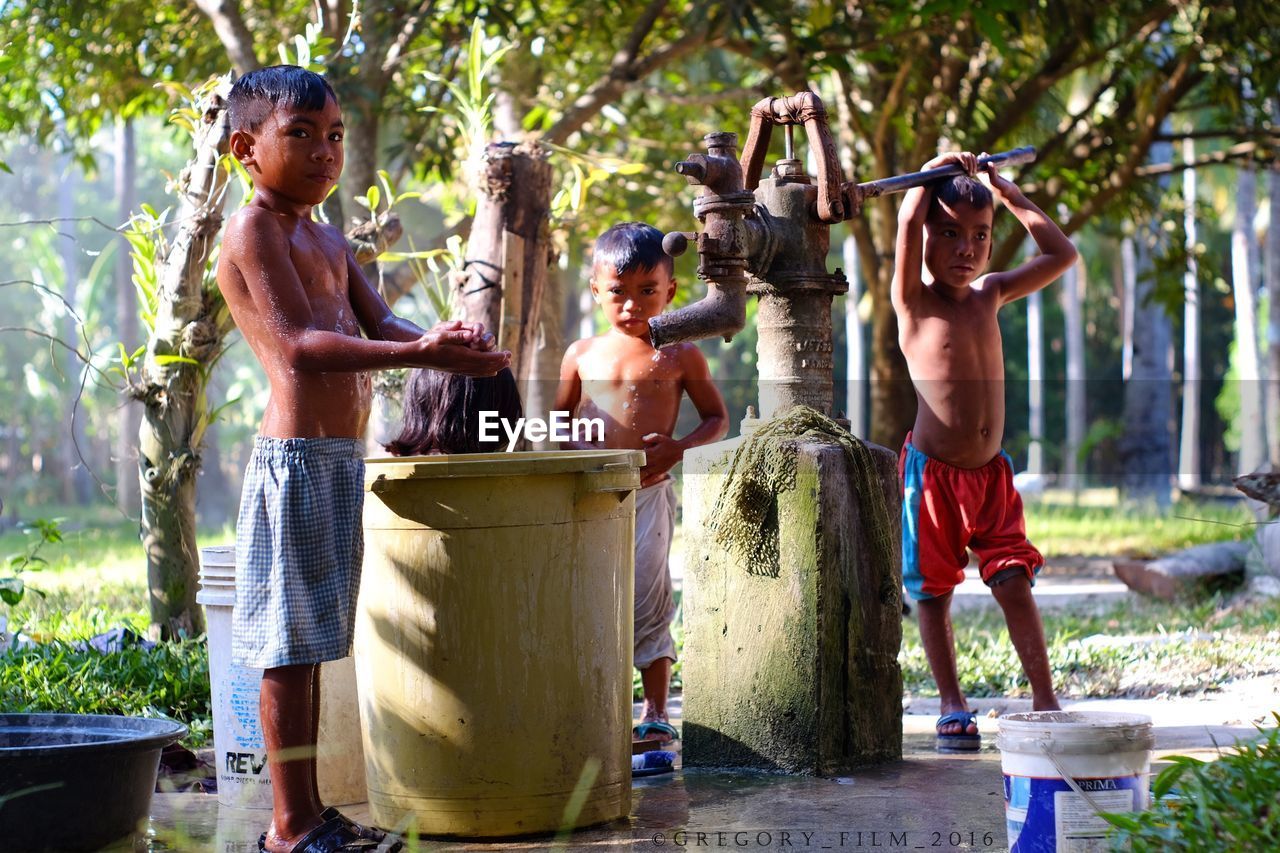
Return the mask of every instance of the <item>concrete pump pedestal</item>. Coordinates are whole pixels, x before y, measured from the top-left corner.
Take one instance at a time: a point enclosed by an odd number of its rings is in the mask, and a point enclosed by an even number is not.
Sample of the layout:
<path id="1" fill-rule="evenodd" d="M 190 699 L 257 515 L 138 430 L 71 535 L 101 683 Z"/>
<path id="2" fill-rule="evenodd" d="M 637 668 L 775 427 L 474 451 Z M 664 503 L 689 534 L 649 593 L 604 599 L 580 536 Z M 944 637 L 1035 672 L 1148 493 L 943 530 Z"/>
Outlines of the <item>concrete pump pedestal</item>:
<path id="1" fill-rule="evenodd" d="M 795 488 L 778 495 L 779 576 L 754 575 L 715 540 L 709 522 L 716 500 L 725 487 L 732 454 L 743 438 L 690 450 L 684 458 L 684 520 L 685 553 L 683 685 L 683 758 L 685 766 L 742 767 L 814 775 L 837 775 L 858 767 L 899 760 L 902 754 L 902 680 L 897 658 L 901 640 L 900 489 L 894 452 L 869 444 L 893 527 L 892 577 L 877 576 L 845 452 L 837 445 L 798 438 Z"/>

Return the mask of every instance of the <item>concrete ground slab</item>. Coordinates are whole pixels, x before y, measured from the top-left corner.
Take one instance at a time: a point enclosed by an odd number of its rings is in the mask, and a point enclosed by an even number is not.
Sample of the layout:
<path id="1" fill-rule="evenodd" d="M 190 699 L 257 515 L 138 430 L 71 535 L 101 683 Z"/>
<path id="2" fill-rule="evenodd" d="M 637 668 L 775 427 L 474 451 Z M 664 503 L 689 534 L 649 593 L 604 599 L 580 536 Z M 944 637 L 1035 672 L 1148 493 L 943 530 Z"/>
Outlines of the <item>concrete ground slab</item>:
<path id="1" fill-rule="evenodd" d="M 1131 598 L 1135 593 L 1110 573 L 1106 575 L 1081 574 L 1042 573 L 1037 579 L 1034 589 L 1034 597 L 1041 610 L 1068 607 L 1100 610 Z M 982 582 L 978 568 L 973 565 L 965 570 L 965 580 L 953 591 L 952 612 L 968 609 L 998 606 L 989 588 Z"/>
<path id="2" fill-rule="evenodd" d="M 1000 756 L 995 744 L 998 714 L 1030 709 L 1028 699 L 973 700 L 984 747 L 975 754 L 939 755 L 933 750 L 937 699 L 911 699 L 904 717 L 904 761 L 834 779 L 681 769 L 669 775 L 634 780 L 632 813 L 628 821 L 576 831 L 563 839 L 542 838 L 493 841 L 423 840 L 418 850 L 446 851 L 561 850 L 569 851 L 868 850 L 1007 850 Z M 1220 694 L 1199 698 L 1088 700 L 1063 703 L 1070 710 L 1132 711 L 1153 717 L 1157 758 L 1174 752 L 1210 758 L 1223 746 L 1257 734 L 1256 724 L 1271 721 L 1271 710 L 1280 710 L 1280 675 L 1231 684 Z M 220 808 L 213 794 L 157 794 L 153 800 L 149 833 L 136 850 L 253 853 L 270 814 Z M 369 820 L 366 803 L 342 809 L 355 820 Z M 679 698 L 669 708 L 678 723 Z"/>

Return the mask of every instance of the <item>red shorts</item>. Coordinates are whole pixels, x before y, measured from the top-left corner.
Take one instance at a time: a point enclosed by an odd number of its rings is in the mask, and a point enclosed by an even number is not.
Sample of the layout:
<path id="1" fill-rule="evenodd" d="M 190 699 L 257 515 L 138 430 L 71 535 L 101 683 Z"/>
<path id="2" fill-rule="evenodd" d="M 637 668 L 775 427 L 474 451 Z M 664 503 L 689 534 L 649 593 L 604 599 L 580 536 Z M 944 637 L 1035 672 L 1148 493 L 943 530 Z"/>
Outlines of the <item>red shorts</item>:
<path id="1" fill-rule="evenodd" d="M 916 601 L 947 594 L 964 580 L 964 570 L 968 563 L 967 549 L 972 549 L 979 560 L 982 579 L 989 584 L 994 576 L 1009 568 L 1021 568 L 1032 582 L 1043 564 L 1043 556 L 1027 539 L 1021 498 L 1014 487 L 1012 462 L 1004 451 L 978 469 L 959 468 L 927 457 L 911 444 L 909 434 L 900 454 L 899 469 L 905 487 L 902 508 L 903 581 L 908 592 Z"/>

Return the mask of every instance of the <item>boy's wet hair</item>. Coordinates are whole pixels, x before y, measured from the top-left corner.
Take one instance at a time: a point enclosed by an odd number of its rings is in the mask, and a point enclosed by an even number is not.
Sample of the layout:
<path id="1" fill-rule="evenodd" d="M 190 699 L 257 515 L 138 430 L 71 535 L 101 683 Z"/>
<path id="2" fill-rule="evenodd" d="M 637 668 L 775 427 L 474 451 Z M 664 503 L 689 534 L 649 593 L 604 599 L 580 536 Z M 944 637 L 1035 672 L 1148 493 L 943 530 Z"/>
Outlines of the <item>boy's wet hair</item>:
<path id="1" fill-rule="evenodd" d="M 256 131 L 274 109 L 292 108 L 310 111 L 323 109 L 327 99 L 338 100 L 334 90 L 323 76 L 295 65 L 276 65 L 249 72 L 235 82 L 228 97 L 228 108 L 232 130 Z"/>
<path id="2" fill-rule="evenodd" d="M 593 267 L 605 264 L 612 266 L 619 275 L 634 272 L 645 272 L 664 267 L 669 274 L 674 272 L 674 260 L 664 252 L 662 247 L 663 233 L 653 226 L 637 221 L 629 221 L 616 224 L 599 236 L 595 243 L 592 261 Z"/>
<path id="3" fill-rule="evenodd" d="M 413 370 L 406 382 L 403 399 L 404 420 L 399 436 L 383 446 L 394 456 L 411 456 L 438 453 L 452 454 L 502 451 L 506 449 L 507 439 L 503 437 L 487 442 L 480 439 L 479 412 L 497 412 L 498 417 L 513 423 L 522 417 L 522 404 L 513 374 L 508 367 L 491 377 L 472 377 L 422 368 Z"/>
<path id="4" fill-rule="evenodd" d="M 993 198 L 989 189 L 979 180 L 968 175 L 957 175 L 952 177 L 941 179 L 934 184 L 930 205 L 929 215 L 933 216 L 940 212 L 939 204 L 945 204 L 950 207 L 963 203 L 979 210 L 993 206 Z"/>

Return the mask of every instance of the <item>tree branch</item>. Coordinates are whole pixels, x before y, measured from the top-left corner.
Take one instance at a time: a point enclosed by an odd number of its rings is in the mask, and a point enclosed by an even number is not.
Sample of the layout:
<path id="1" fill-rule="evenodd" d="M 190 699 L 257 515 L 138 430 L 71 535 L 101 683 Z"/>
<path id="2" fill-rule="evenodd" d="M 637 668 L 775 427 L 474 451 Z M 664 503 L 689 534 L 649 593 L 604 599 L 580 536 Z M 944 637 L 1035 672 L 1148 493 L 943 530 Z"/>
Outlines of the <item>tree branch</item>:
<path id="1" fill-rule="evenodd" d="M 1192 160 L 1179 163 L 1150 164 L 1137 168 L 1134 172 L 1135 177 L 1148 178 L 1178 172 L 1190 168 L 1199 168 L 1241 159 L 1255 159 L 1260 152 L 1260 147 L 1257 142 L 1250 141 L 1241 143 L 1224 150 L 1207 153 L 1196 157 Z"/>
<path id="2" fill-rule="evenodd" d="M 1280 138 L 1280 127 L 1265 127 L 1261 128 L 1237 127 L 1191 131 L 1170 134 L 1159 133 L 1153 138 L 1158 141 L 1173 141 L 1221 138 L 1247 139 L 1251 138 L 1260 139 L 1267 139 Z"/>
<path id="3" fill-rule="evenodd" d="M 1005 133 L 1016 127 L 1044 93 L 1070 74 L 1099 60 L 1112 50 L 1126 45 L 1141 44 L 1175 11 L 1175 4 L 1151 4 L 1147 17 L 1135 22 L 1131 28 L 1113 43 L 1101 46 L 1072 60 L 1071 55 L 1083 45 L 1074 34 L 1055 49 L 1038 70 L 1021 83 L 1014 86 L 1014 100 L 995 111 L 1000 117 L 988 130 L 980 146 L 981 150 L 991 150 Z"/>
<path id="4" fill-rule="evenodd" d="M 242 75 L 262 67 L 253 49 L 254 40 L 242 16 L 235 0 L 196 0 L 196 5 L 203 11 L 213 24 L 215 31 L 227 52 L 238 75 Z"/>
<path id="5" fill-rule="evenodd" d="M 615 101 L 630 86 L 662 66 L 691 52 L 709 40 L 713 24 L 704 29 L 694 31 L 642 58 L 633 57 L 623 63 L 627 55 L 625 50 L 619 51 L 608 74 L 589 88 L 570 107 L 543 135 L 542 139 L 553 144 L 563 144 L 568 137 L 580 129 L 606 105 Z M 666 5 L 662 0 L 655 0 L 633 28 L 626 45 L 639 44 L 653 26 L 654 16 L 649 15 L 654 5 Z"/>
<path id="6" fill-rule="evenodd" d="M 1151 110 L 1139 119 L 1141 130 L 1118 169 L 1112 172 L 1102 189 L 1082 205 L 1064 225 L 1064 231 L 1070 235 L 1091 219 L 1131 181 L 1149 149 L 1154 137 L 1166 117 L 1181 97 L 1203 78 L 1203 72 L 1192 70 L 1200 54 L 1193 47 L 1181 55 L 1161 92 L 1157 96 Z"/>
<path id="7" fill-rule="evenodd" d="M 873 139 L 873 148 L 877 153 L 877 160 L 883 159 L 878 153 L 883 151 L 889 134 L 892 118 L 897 115 L 902 95 L 907 81 L 914 66 L 913 58 L 907 58 L 903 62 L 895 76 L 893 81 L 885 98 L 880 117 L 875 129 Z"/>
<path id="8" fill-rule="evenodd" d="M 388 78 L 394 73 L 403 59 L 408 46 L 412 43 L 420 31 L 424 20 L 430 15 L 435 5 L 434 0 L 424 0 L 410 15 L 389 46 L 380 67 L 381 74 Z"/>

